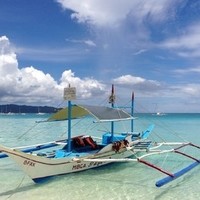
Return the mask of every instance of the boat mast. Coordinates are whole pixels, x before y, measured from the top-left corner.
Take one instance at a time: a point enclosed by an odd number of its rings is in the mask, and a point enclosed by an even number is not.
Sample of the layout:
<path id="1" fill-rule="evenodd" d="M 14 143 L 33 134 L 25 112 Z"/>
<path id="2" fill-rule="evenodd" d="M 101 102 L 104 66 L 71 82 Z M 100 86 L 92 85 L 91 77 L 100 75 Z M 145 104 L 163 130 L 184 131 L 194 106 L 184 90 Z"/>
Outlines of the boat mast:
<path id="1" fill-rule="evenodd" d="M 115 98 L 114 90 L 114 86 L 112 83 L 112 89 L 111 94 L 109 98 L 109 103 L 111 103 L 111 107 L 114 108 Z M 111 141 L 113 141 L 114 133 L 114 123 L 112 120 L 111 125 Z"/>
<path id="2" fill-rule="evenodd" d="M 132 92 L 132 96 L 131 105 L 131 115 L 133 118 L 134 112 L 134 92 Z M 135 120 L 131 119 L 131 132 L 135 131 L 134 130 L 134 121 Z"/>
<path id="3" fill-rule="evenodd" d="M 75 100 L 76 98 L 76 88 L 74 87 L 70 87 L 70 83 L 68 88 L 64 88 L 64 100 L 67 100 L 68 102 L 68 134 L 67 145 L 68 143 L 67 147 L 68 145 L 67 151 L 70 152 L 71 152 L 71 119 L 72 107 L 71 100 Z"/>

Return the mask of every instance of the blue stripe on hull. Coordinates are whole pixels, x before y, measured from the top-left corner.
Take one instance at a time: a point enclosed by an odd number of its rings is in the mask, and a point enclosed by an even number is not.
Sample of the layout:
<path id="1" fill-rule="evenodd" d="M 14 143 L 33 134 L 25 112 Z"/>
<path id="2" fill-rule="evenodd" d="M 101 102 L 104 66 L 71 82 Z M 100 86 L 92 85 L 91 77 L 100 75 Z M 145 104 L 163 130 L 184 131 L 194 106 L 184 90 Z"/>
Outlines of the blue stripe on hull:
<path id="1" fill-rule="evenodd" d="M 40 184 L 47 182 L 51 177 L 54 177 L 52 176 L 47 176 L 49 177 L 38 178 L 32 179 L 35 183 Z"/>
<path id="2" fill-rule="evenodd" d="M 34 151 L 38 151 L 44 149 L 45 149 L 49 148 L 54 147 L 59 145 L 55 143 L 51 143 L 49 144 L 43 144 L 38 146 L 25 148 L 26 149 L 18 149 L 21 151 L 25 153 L 33 152 Z M 9 157 L 8 156 L 8 155 L 4 153 L 0 153 L 0 159 L 3 158 Z"/>

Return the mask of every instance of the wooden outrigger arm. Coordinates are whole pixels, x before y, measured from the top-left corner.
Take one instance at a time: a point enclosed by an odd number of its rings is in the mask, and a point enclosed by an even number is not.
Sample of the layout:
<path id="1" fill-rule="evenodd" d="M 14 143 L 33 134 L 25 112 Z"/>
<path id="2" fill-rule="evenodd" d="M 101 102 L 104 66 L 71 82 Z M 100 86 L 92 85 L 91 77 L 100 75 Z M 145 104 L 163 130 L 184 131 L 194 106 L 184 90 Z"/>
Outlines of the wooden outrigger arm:
<path id="1" fill-rule="evenodd" d="M 176 179 L 185 174 L 200 164 L 200 159 L 197 159 L 185 153 L 183 153 L 179 151 L 178 150 L 186 146 L 191 146 L 200 149 L 200 146 L 195 145 L 191 143 L 185 143 L 174 149 L 168 150 L 154 151 L 146 154 L 135 159 L 130 158 L 116 159 L 109 159 L 111 158 L 103 159 L 84 159 L 84 161 L 92 162 L 90 161 L 99 162 L 138 162 L 142 163 L 167 175 L 168 176 L 164 178 L 158 181 L 157 181 L 155 185 L 158 187 L 160 187 Z M 174 173 L 169 172 L 151 163 L 144 160 L 143 158 L 158 154 L 171 153 L 177 153 L 181 155 L 185 156 L 193 160 L 195 160 L 195 162 L 180 170 Z M 162 142 L 160 146 L 159 144 L 158 147 L 162 146 Z M 173 143 L 170 143 L 168 144 L 173 145 Z M 174 144 L 178 144 L 176 143 L 174 143 Z M 131 147 L 130 151 L 132 149 Z M 151 148 L 154 149 L 156 148 Z"/>
<path id="2" fill-rule="evenodd" d="M 152 168 L 153 168 L 169 176 L 169 177 L 173 177 L 175 176 L 171 173 L 159 167 L 144 160 L 138 158 L 138 162 L 140 162 L 146 165 L 151 167 Z"/>

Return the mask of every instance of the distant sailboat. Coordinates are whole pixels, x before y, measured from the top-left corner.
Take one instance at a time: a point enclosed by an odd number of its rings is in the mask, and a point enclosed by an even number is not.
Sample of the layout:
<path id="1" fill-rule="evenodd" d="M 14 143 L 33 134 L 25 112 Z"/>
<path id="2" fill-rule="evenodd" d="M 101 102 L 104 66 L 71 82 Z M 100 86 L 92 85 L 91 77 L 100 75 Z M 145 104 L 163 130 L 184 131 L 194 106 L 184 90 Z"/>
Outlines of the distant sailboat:
<path id="1" fill-rule="evenodd" d="M 46 113 L 40 112 L 40 107 L 38 107 L 38 111 L 37 115 L 44 115 Z"/>
<path id="2" fill-rule="evenodd" d="M 156 111 L 152 114 L 158 116 L 162 116 L 166 114 L 158 111 L 157 112 L 156 110 L 159 110 L 157 109 L 157 105 L 156 103 L 155 110 Z"/>
<path id="3" fill-rule="evenodd" d="M 3 109 L 1 104 L 1 110 L 0 115 L 3 115 Z"/>
<path id="4" fill-rule="evenodd" d="M 26 113 L 22 113 L 21 111 L 21 107 L 19 105 L 19 114 L 22 115 L 26 115 Z"/>
<path id="5" fill-rule="evenodd" d="M 6 113 L 4 114 L 9 115 L 14 115 L 16 113 L 12 112 L 11 111 L 11 105 L 9 109 L 10 111 L 8 113 L 7 108 L 7 104 L 6 106 Z"/>

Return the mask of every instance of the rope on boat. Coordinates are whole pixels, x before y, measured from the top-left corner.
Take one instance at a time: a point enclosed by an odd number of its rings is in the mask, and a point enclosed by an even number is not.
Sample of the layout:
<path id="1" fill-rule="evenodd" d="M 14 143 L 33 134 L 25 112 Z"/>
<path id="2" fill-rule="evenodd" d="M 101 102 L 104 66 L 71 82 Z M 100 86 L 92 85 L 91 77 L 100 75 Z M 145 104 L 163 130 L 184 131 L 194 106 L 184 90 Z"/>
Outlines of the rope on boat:
<path id="1" fill-rule="evenodd" d="M 17 137 L 17 139 L 21 139 L 23 137 L 33 129 L 40 123 L 36 123 L 25 132 L 24 133 Z"/>
<path id="2" fill-rule="evenodd" d="M 156 152 L 156 147 L 154 147 L 152 148 L 153 152 L 148 153 L 139 157 L 136 156 L 133 148 L 128 149 L 134 154 L 134 155 L 137 159 L 137 161 L 144 164 L 161 172 L 167 175 L 169 175 L 168 176 L 156 182 L 156 186 L 159 187 L 160 187 L 176 179 L 185 174 L 191 170 L 195 167 L 200 164 L 200 159 L 198 159 L 184 152 L 178 151 L 182 148 L 189 146 L 199 149 L 200 149 L 200 146 L 198 146 L 192 143 L 165 143 L 160 143 L 162 144 L 158 144 L 158 148 L 162 146 L 163 145 L 170 145 L 168 146 L 175 145 L 180 145 L 180 146 L 170 150 L 161 150 Z M 176 153 L 196 161 L 191 164 L 180 170 L 174 173 L 169 172 L 164 169 L 145 160 L 143 158 L 153 155 L 159 154 L 170 153 Z"/>
<path id="3" fill-rule="evenodd" d="M 22 184 L 26 176 L 26 174 L 24 174 L 24 175 L 19 183 L 15 189 L 12 190 L 16 190 L 21 187 Z M 16 193 L 13 193 L 9 195 L 5 200 L 9 199 Z"/>

